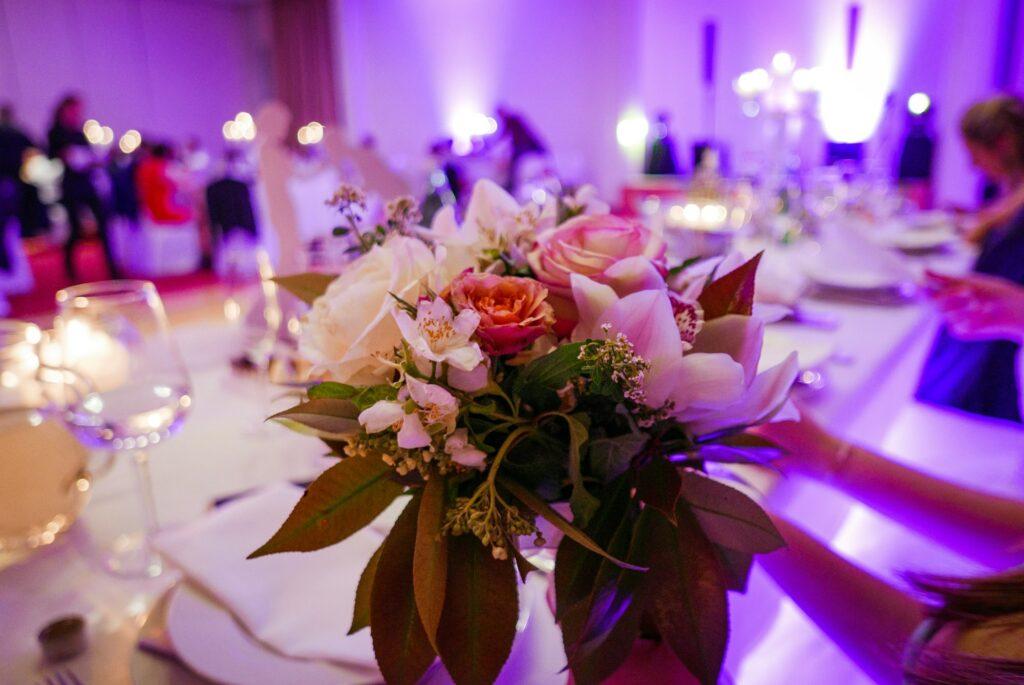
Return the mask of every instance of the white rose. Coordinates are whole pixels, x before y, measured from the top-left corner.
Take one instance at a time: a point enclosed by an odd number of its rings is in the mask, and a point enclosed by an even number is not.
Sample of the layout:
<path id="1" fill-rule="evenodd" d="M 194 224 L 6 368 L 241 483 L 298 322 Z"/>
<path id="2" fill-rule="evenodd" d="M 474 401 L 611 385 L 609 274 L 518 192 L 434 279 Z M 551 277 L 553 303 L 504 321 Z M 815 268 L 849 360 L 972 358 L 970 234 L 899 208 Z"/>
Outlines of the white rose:
<path id="1" fill-rule="evenodd" d="M 392 369 L 381 362 L 375 355 L 388 353 L 401 343 L 402 335 L 391 313 L 396 303 L 389 293 L 393 293 L 414 304 L 423 292 L 422 282 L 431 276 L 438 277 L 438 262 L 432 250 L 420 240 L 396 235 L 353 262 L 314 303 L 306 316 L 300 341 L 300 354 L 316 365 L 317 371 L 327 371 L 333 380 L 359 385 L 371 385 L 383 382 Z"/>

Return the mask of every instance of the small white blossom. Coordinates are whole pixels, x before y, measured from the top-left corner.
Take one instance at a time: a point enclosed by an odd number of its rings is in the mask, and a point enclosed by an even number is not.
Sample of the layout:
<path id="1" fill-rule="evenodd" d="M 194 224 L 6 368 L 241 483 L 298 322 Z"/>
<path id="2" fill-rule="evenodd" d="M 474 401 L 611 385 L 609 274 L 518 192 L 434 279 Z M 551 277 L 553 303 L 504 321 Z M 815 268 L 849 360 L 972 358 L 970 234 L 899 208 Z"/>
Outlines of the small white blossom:
<path id="1" fill-rule="evenodd" d="M 478 344 L 469 340 L 480 323 L 480 315 L 472 310 L 463 310 L 456 316 L 449 305 L 440 297 L 432 301 L 420 301 L 417 310 L 417 315 L 414 320 L 406 311 L 396 310 L 393 315 L 404 338 L 419 357 L 432 362 L 446 362 L 453 367 L 467 372 L 475 369 L 483 359 L 483 354 Z"/>

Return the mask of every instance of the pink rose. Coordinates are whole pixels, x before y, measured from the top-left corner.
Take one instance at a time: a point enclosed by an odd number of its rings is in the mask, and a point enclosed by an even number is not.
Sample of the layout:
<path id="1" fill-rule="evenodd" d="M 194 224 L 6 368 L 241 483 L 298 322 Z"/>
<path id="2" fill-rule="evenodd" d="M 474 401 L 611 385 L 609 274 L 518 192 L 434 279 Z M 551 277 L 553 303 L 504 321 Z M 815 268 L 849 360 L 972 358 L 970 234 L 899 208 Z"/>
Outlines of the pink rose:
<path id="1" fill-rule="evenodd" d="M 639 223 L 612 215 L 580 215 L 538 235 L 538 245 L 529 255 L 529 262 L 537 278 L 551 288 L 552 292 L 565 296 L 571 293 L 571 275 L 575 273 L 609 285 L 620 292 L 620 281 L 630 291 L 649 288 L 653 286 L 664 287 L 664 280 L 660 285 L 649 281 L 661 278 L 656 268 L 664 257 L 665 245 L 661 238 Z"/>
<path id="2" fill-rule="evenodd" d="M 571 275 L 576 274 L 586 276 L 594 281 L 611 286 L 618 295 L 623 296 L 638 291 L 665 288 L 663 261 L 666 246 L 661 238 L 639 223 L 612 215 L 580 215 L 540 234 L 536 248 L 527 257 L 537 278 L 550 288 L 551 294 L 548 299 L 555 311 L 556 321 L 553 332 L 560 337 L 566 337 L 573 329 L 578 318 L 571 292 Z"/>
<path id="3" fill-rule="evenodd" d="M 554 319 L 552 308 L 546 301 L 548 290 L 540 283 L 533 279 L 466 272 L 455 278 L 448 289 L 451 303 L 459 310 L 470 309 L 480 314 L 480 322 L 475 332 L 485 352 L 492 355 L 511 355 L 522 351 L 551 329 Z"/>

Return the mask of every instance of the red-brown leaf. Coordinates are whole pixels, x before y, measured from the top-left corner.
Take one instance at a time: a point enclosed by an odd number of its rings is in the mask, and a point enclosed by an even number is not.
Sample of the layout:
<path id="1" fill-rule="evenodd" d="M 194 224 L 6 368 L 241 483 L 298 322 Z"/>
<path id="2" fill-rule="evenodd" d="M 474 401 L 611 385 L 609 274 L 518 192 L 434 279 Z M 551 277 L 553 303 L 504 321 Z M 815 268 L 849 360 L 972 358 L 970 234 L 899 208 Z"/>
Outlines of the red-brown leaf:
<path id="1" fill-rule="evenodd" d="M 515 634 L 519 608 L 515 567 L 511 559 L 498 560 L 493 557 L 490 548 L 485 546 L 474 535 L 448 536 L 448 567 L 447 580 L 450 591 L 446 593 L 444 609 L 437 635 L 437 642 L 443 663 L 457 685 L 488 685 L 496 679 L 509 655 Z"/>
<path id="2" fill-rule="evenodd" d="M 414 556 L 413 581 L 416 604 L 423 627 L 435 650 L 437 649 L 436 636 L 444 606 L 447 568 L 447 540 L 441 535 L 445 512 L 446 480 L 435 473 L 425 484 L 419 510 Z"/>
<path id="3" fill-rule="evenodd" d="M 730 314 L 751 315 L 754 298 L 756 270 L 763 253 L 759 253 L 741 266 L 707 285 L 697 299 L 703 310 L 705 320 L 711 320 Z"/>
<path id="4" fill-rule="evenodd" d="M 297 551 L 304 552 L 317 550 L 338 543 L 367 525 L 399 496 L 404 488 L 389 477 L 394 471 L 378 458 L 368 457 L 345 458 L 325 471 L 310 485 L 284 523 L 268 542 L 249 555 L 250 559 L 274 553 Z"/>
<path id="5" fill-rule="evenodd" d="M 677 509 L 677 525 L 673 526 L 660 512 L 650 516 L 650 569 L 643 588 L 645 605 L 653 619 L 660 634 L 691 673 L 704 685 L 715 685 L 718 681 L 728 641 L 729 623 L 726 582 L 714 548 L 704 535 L 692 513 L 681 502 Z"/>
<path id="6" fill-rule="evenodd" d="M 370 625 L 374 651 L 380 670 L 389 685 L 415 685 L 433 662 L 436 655 L 423 628 L 418 614 L 412 585 L 414 548 L 416 539 L 419 498 L 414 498 L 404 510 L 385 540 L 371 591 Z"/>

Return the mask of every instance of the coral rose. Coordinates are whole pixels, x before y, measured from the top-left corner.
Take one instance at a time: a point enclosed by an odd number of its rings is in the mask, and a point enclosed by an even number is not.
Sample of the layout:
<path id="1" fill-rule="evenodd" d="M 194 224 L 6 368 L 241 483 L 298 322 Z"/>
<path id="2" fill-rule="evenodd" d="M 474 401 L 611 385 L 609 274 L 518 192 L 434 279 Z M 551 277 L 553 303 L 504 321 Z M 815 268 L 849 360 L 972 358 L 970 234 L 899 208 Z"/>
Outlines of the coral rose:
<path id="1" fill-rule="evenodd" d="M 452 304 L 459 310 L 470 309 L 480 314 L 480 322 L 475 332 L 485 352 L 492 355 L 512 355 L 524 350 L 540 337 L 549 331 L 554 319 L 552 308 L 546 301 L 548 289 L 534 279 L 465 272 L 457 277 L 450 285 L 449 294 Z"/>

